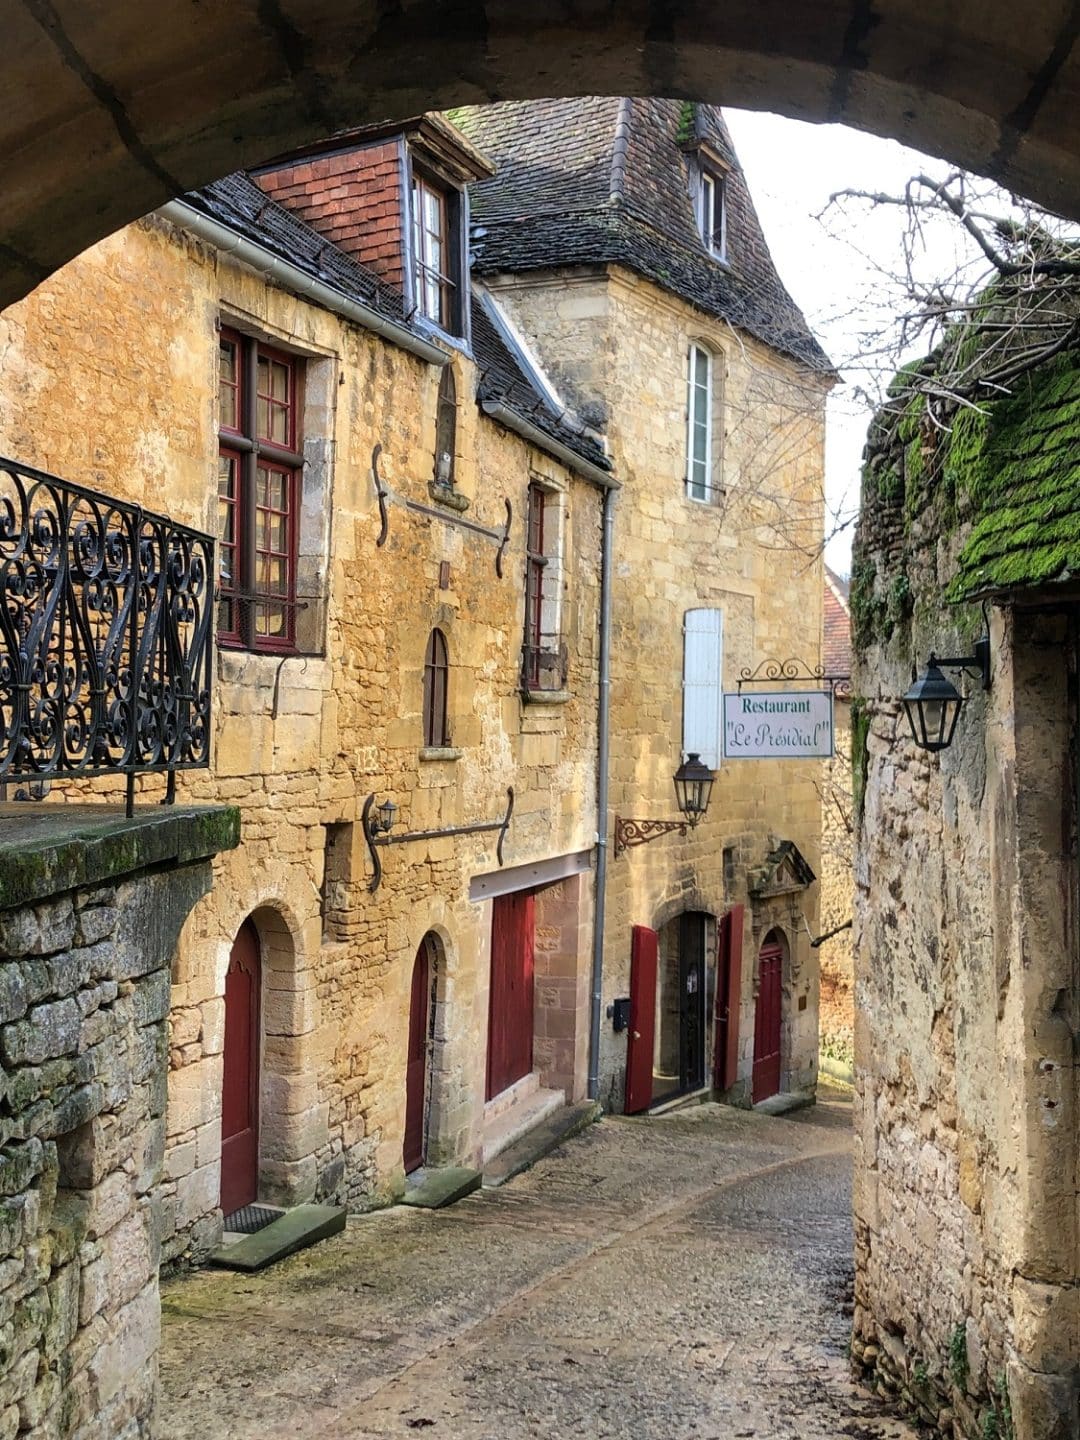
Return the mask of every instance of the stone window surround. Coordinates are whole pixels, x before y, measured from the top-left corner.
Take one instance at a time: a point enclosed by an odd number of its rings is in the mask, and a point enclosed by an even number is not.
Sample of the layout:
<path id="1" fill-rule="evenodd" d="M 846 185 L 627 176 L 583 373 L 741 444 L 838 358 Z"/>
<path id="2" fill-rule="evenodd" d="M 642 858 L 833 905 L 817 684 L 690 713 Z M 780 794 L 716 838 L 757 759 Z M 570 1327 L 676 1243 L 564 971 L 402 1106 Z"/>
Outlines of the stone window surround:
<path id="1" fill-rule="evenodd" d="M 336 407 L 340 358 L 336 352 L 318 348 L 290 333 L 269 325 L 263 319 L 222 301 L 218 307 L 218 329 L 229 329 L 250 340 L 273 347 L 303 362 L 298 408 L 298 425 L 304 459 L 299 478 L 299 506 L 297 522 L 296 585 L 297 607 L 294 649 L 271 656 L 274 663 L 293 656 L 320 656 L 325 653 L 327 596 L 333 503 Z M 213 515 L 209 529 L 218 534 L 216 482 L 209 502 Z M 215 342 L 213 394 L 216 415 L 218 350 Z"/>

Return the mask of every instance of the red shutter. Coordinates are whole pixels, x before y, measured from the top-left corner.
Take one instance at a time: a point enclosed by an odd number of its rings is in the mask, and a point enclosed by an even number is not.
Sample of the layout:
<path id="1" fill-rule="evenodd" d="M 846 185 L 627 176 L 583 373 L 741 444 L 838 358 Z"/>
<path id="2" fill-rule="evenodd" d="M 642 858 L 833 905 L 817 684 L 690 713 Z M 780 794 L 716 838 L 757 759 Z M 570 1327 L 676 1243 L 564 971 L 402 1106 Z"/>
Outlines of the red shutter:
<path id="1" fill-rule="evenodd" d="M 729 1090 L 737 1081 L 740 1000 L 744 907 L 736 904 L 720 921 L 717 988 L 716 993 L 716 1023 L 714 1069 L 714 1083 L 718 1090 Z"/>
<path id="2" fill-rule="evenodd" d="M 630 1010 L 625 1093 L 625 1113 L 632 1114 L 648 1109 L 652 1101 L 652 1092 L 658 948 L 658 937 L 655 931 L 643 926 L 634 926 L 632 930 L 632 945 L 630 983 Z"/>
<path id="3" fill-rule="evenodd" d="M 487 1077 L 486 1098 L 490 1100 L 531 1071 L 533 1062 L 535 898 L 533 892 L 516 892 L 496 898 L 493 909 Z"/>

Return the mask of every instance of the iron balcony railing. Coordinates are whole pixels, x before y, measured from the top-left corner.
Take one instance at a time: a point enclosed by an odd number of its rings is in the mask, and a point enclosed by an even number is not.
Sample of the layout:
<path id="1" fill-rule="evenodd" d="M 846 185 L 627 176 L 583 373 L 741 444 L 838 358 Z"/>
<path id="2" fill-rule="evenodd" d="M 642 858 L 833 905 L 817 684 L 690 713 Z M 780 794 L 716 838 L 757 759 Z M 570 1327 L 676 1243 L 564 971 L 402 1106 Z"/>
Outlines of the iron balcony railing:
<path id="1" fill-rule="evenodd" d="M 126 775 L 129 814 L 138 773 L 167 773 L 167 800 L 174 798 L 176 770 L 208 767 L 210 747 L 210 705 L 214 619 L 214 542 L 211 537 L 153 513 L 6 459 L 0 459 L 0 781 L 31 781 L 31 795 L 48 787 L 39 782 L 103 775 Z"/>

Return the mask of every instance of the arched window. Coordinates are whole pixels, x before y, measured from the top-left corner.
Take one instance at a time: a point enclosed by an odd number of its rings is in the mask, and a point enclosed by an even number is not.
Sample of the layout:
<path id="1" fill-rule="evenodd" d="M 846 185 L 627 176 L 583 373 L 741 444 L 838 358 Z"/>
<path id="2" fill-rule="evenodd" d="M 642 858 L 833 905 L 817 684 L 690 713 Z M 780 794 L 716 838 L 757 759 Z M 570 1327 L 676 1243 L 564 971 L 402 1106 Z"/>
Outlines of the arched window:
<path id="1" fill-rule="evenodd" d="M 450 742 L 447 724 L 448 670 L 448 652 L 445 637 L 439 629 L 435 629 L 430 633 L 425 660 L 423 702 L 424 745 L 428 748 L 439 748 L 447 746 Z"/>
<path id="2" fill-rule="evenodd" d="M 454 483 L 457 408 L 455 379 L 451 368 L 448 364 L 443 370 L 440 380 L 437 403 L 434 478 L 435 485 L 452 490 Z"/>

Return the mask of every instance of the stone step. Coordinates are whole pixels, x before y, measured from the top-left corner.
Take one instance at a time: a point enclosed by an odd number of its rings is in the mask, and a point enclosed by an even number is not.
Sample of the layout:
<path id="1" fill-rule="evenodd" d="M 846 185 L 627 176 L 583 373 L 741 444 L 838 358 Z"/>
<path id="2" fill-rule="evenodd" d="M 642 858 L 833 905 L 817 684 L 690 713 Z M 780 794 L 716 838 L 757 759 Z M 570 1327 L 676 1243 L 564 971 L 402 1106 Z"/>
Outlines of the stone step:
<path id="1" fill-rule="evenodd" d="M 495 1188 L 530 1167 L 565 1141 L 599 1119 L 602 1112 L 598 1102 L 590 1100 L 573 1105 L 562 1105 L 506 1148 L 484 1167 L 483 1184 L 485 1188 Z"/>
<path id="2" fill-rule="evenodd" d="M 780 1116 L 815 1105 L 814 1095 L 798 1092 L 781 1092 L 753 1105 L 753 1110 L 759 1113 L 775 1116 Z"/>
<path id="3" fill-rule="evenodd" d="M 484 1170 L 495 1157 L 565 1104 L 565 1091 L 534 1087 L 509 1108 L 493 1114 L 490 1105 L 486 1107 L 482 1149 L 482 1165 Z"/>
<path id="4" fill-rule="evenodd" d="M 426 1168 L 413 1183 L 407 1182 L 407 1187 L 400 1203 L 420 1208 L 437 1209 L 453 1203 L 479 1188 L 482 1182 L 480 1171 L 463 1167 Z"/>
<path id="5" fill-rule="evenodd" d="M 259 1231 L 222 1246 L 210 1256 L 210 1262 L 216 1266 L 247 1272 L 258 1271 L 292 1254 L 344 1230 L 347 1221 L 344 1208 L 310 1204 L 293 1207 Z"/>

